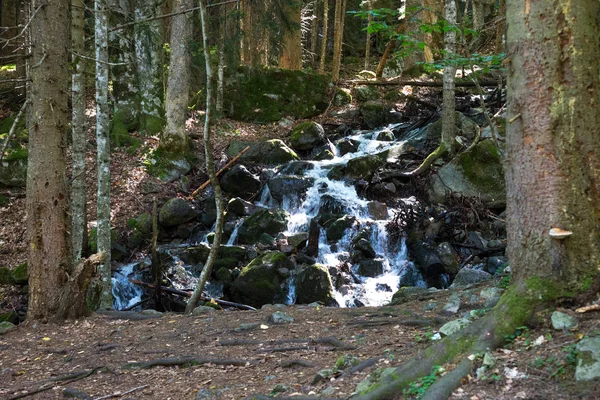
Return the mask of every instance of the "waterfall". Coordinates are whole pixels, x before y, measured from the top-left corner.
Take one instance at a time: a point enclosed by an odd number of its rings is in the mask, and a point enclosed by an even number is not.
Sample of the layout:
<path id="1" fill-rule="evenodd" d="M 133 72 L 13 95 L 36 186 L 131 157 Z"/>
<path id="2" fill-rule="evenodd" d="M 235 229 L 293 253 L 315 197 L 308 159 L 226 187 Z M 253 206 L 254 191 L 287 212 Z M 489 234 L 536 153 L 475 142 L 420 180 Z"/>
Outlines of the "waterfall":
<path id="1" fill-rule="evenodd" d="M 140 302 L 143 292 L 140 286 L 132 284 L 129 280 L 130 278 L 137 279 L 141 279 L 137 270 L 145 261 L 122 265 L 114 271 L 111 279 L 112 283 L 113 309 L 118 310 L 124 310 Z"/>

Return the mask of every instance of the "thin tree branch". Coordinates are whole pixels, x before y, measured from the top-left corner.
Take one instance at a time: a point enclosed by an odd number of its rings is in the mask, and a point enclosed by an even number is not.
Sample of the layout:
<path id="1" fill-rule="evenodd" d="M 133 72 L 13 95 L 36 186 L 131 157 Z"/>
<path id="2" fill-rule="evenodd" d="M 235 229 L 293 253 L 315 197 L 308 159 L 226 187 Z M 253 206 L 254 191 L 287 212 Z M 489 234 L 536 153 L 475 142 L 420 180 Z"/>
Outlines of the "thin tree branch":
<path id="1" fill-rule="evenodd" d="M 39 6 L 38 6 L 29 19 L 23 28 L 20 33 L 13 37 L 8 39 L 4 39 L 0 38 L 0 42 L 4 42 L 5 43 L 3 47 L 2 48 L 6 47 L 10 41 L 15 40 L 22 36 L 23 36 L 27 29 L 39 10 L 41 9 L 44 4 L 43 4 Z"/>
<path id="2" fill-rule="evenodd" d="M 74 55 L 83 59 L 89 60 L 98 63 L 111 66 L 119 66 L 130 65 L 130 63 L 113 63 L 101 60 L 99 60 L 95 58 L 83 55 L 75 52 L 70 52 Z"/>
<path id="3" fill-rule="evenodd" d="M 0 162 L 3 160 L 4 154 L 8 146 L 8 144 L 12 136 L 15 132 L 16 130 L 16 126 L 17 126 L 24 111 L 29 103 L 29 100 L 26 100 L 23 104 L 16 117 L 11 127 L 5 140 L 1 150 L 0 151 Z"/>

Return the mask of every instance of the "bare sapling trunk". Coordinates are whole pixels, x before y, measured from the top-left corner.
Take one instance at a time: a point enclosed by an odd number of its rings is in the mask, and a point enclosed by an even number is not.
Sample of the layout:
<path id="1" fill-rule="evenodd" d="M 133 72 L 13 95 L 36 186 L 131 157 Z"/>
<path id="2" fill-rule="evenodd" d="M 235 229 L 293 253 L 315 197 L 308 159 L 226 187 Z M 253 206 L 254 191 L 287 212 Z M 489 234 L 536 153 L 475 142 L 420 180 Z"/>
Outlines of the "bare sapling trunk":
<path id="1" fill-rule="evenodd" d="M 225 54 L 225 40 L 227 24 L 227 11 L 226 6 L 222 5 L 221 8 L 221 18 L 219 26 L 219 42 L 218 46 L 219 58 L 217 70 L 217 83 L 216 104 L 215 106 L 218 117 L 222 117 L 223 113 L 224 85 Z"/>
<path id="2" fill-rule="evenodd" d="M 323 32 L 321 42 L 321 48 L 318 73 L 324 73 L 326 58 L 327 51 L 328 31 L 328 11 L 329 7 L 328 0 L 323 0 Z"/>
<path id="3" fill-rule="evenodd" d="M 98 185 L 97 190 L 97 248 L 99 253 L 104 253 L 104 260 L 98 268 L 101 284 L 100 309 L 112 309 L 111 278 L 111 237 L 110 208 L 110 150 L 108 92 L 109 79 L 108 68 L 108 33 L 107 10 L 103 0 L 95 0 L 95 46 L 96 68 L 96 124 Z"/>
<path id="4" fill-rule="evenodd" d="M 332 64 L 332 79 L 335 83 L 339 80 L 339 76 L 341 63 L 342 52 L 343 38 L 344 22 L 346 6 L 346 0 L 336 0 L 335 16 L 334 31 L 334 48 Z"/>
<path id="5" fill-rule="evenodd" d="M 373 8 L 371 0 L 367 0 L 366 5 L 369 12 L 367 20 L 366 42 L 365 45 L 365 55 L 364 70 L 368 70 L 369 66 L 369 62 L 371 46 L 371 34 L 369 30 L 370 30 L 372 19 L 372 13 Z"/>
<path id="6" fill-rule="evenodd" d="M 217 216 L 215 227 L 215 235 L 208 258 L 201 273 L 196 287 L 186 306 L 185 312 L 189 314 L 198 306 L 201 296 L 218 254 L 222 239 L 222 233 L 224 221 L 224 209 L 223 196 L 216 172 L 213 156 L 213 151 L 212 136 L 210 124 L 211 120 L 211 111 L 212 91 L 211 87 L 212 75 L 212 67 L 210 61 L 210 54 L 208 40 L 208 25 L 204 0 L 199 0 L 203 44 L 207 78 L 206 87 L 207 94 L 206 99 L 206 109 L 203 141 L 205 149 L 205 160 L 207 172 L 214 190 Z"/>
<path id="7" fill-rule="evenodd" d="M 311 25 L 310 51 L 313 62 L 314 62 L 316 55 L 318 43 L 318 33 L 319 20 L 318 18 L 319 0 L 314 0 L 312 8 Z"/>

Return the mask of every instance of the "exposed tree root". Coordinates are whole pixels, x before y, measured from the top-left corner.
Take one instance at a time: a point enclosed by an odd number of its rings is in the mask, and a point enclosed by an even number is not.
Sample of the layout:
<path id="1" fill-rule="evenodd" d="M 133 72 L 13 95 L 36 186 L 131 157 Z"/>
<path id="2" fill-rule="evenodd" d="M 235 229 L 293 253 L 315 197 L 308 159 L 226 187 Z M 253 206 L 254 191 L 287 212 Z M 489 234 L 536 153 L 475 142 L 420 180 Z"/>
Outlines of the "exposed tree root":
<path id="1" fill-rule="evenodd" d="M 361 362 L 357 365 L 345 371 L 340 375 L 338 379 L 341 379 L 349 376 L 353 374 L 364 370 L 374 365 L 379 361 L 385 358 L 384 356 L 379 356 L 381 357 L 377 357 L 371 358 Z"/>
<path id="2" fill-rule="evenodd" d="M 266 345 L 296 343 L 301 343 L 328 344 L 336 348 L 344 350 L 352 350 L 356 349 L 356 346 L 349 345 L 333 337 L 325 337 L 323 338 L 305 338 L 288 339 L 268 341 L 242 339 L 224 340 L 219 342 L 219 345 L 224 346 L 232 346 L 259 345 L 261 344 Z"/>
<path id="3" fill-rule="evenodd" d="M 304 367 L 311 368 L 315 367 L 315 365 L 305 360 L 299 359 L 293 359 L 295 360 L 286 361 L 281 363 L 281 367 L 288 368 L 297 365 Z"/>
<path id="4" fill-rule="evenodd" d="M 59 376 L 45 380 L 48 382 L 35 389 L 31 390 L 19 390 L 20 393 L 8 398 L 8 400 L 14 400 L 23 398 L 31 396 L 51 389 L 56 386 L 56 382 L 60 382 L 64 385 L 71 383 L 75 381 L 83 379 L 90 376 L 99 370 L 106 369 L 103 365 L 92 369 L 83 371 L 75 372 L 64 375 Z"/>
<path id="5" fill-rule="evenodd" d="M 165 358 L 152 360 L 145 362 L 134 362 L 123 365 L 123 368 L 131 368 L 148 369 L 157 366 L 167 366 L 190 365 L 212 364 L 219 365 L 225 365 L 244 366 L 248 364 L 252 365 L 256 363 L 256 360 L 231 359 L 205 358 L 194 356 L 181 356 L 183 357 Z"/>
<path id="6" fill-rule="evenodd" d="M 448 322 L 445 319 L 436 317 L 431 319 L 403 319 L 399 318 L 389 319 L 380 319 L 365 321 L 359 320 L 347 322 L 348 325 L 354 325 L 362 327 L 374 327 L 393 324 L 395 325 L 425 327 L 436 325 L 440 325 Z"/>
<path id="7" fill-rule="evenodd" d="M 425 171 L 438 159 L 444 156 L 448 151 L 448 146 L 445 142 L 441 142 L 439 146 L 431 153 L 427 156 L 425 160 L 414 170 L 410 172 L 403 173 L 402 176 L 409 177 L 417 176 Z"/>

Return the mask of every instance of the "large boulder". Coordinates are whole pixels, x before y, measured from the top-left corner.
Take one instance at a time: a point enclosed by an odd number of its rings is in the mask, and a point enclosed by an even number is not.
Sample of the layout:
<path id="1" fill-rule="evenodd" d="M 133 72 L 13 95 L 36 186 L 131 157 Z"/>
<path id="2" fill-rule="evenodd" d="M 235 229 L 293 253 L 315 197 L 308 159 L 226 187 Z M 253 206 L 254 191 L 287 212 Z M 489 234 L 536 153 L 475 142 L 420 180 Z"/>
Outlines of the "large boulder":
<path id="1" fill-rule="evenodd" d="M 583 338 L 577 345 L 577 364 L 575 374 L 576 381 L 587 381 L 600 379 L 600 336 L 595 336 L 597 337 Z"/>
<path id="2" fill-rule="evenodd" d="M 333 286 L 330 275 L 327 268 L 318 264 L 303 266 L 297 274 L 295 279 L 296 293 L 296 304 L 308 304 L 314 302 L 321 302 L 326 305 L 330 304 L 334 301 Z"/>
<path id="3" fill-rule="evenodd" d="M 290 196 L 298 198 L 305 194 L 308 189 L 313 186 L 314 180 L 308 177 L 295 176 L 291 175 L 278 175 L 269 180 L 268 184 L 271 195 L 275 200 L 281 201 L 284 197 L 288 197 Z"/>
<path id="4" fill-rule="evenodd" d="M 290 138 L 290 143 L 293 149 L 301 151 L 310 150 L 325 142 L 325 133 L 323 128 L 319 123 L 311 121 L 299 123 L 292 131 Z"/>
<path id="5" fill-rule="evenodd" d="M 354 225 L 356 221 L 355 217 L 347 215 L 340 218 L 335 221 L 327 228 L 326 233 L 327 239 L 331 242 L 335 242 L 339 241 L 343 237 L 346 230 Z"/>
<path id="6" fill-rule="evenodd" d="M 408 147 L 415 150 L 423 150 L 432 145 L 436 145 L 441 141 L 442 125 L 442 119 L 439 120 L 426 126 L 421 129 L 411 131 L 401 138 L 406 141 L 407 148 Z M 461 136 L 471 141 L 476 137 L 477 131 L 480 128 L 471 119 L 459 112 L 456 112 L 455 123 L 456 121 L 456 132 L 457 136 Z"/>
<path id="7" fill-rule="evenodd" d="M 247 216 L 252 214 L 257 211 L 261 209 L 261 207 L 257 206 L 250 202 L 237 197 L 230 200 L 227 205 L 227 211 L 233 215 L 240 217 Z"/>
<path id="8" fill-rule="evenodd" d="M 383 259 L 365 259 L 358 263 L 357 273 L 362 276 L 369 277 L 376 277 L 382 274 L 384 270 Z"/>
<path id="9" fill-rule="evenodd" d="M 190 221 L 196 217 L 196 212 L 187 201 L 181 198 L 171 198 L 164 204 L 159 213 L 159 221 L 162 226 L 167 228 L 176 226 Z"/>
<path id="10" fill-rule="evenodd" d="M 256 142 L 232 141 L 227 149 L 227 155 L 231 158 L 236 156 L 248 146 L 250 147 L 240 158 L 241 162 L 250 164 L 251 163 L 265 165 L 278 165 L 299 159 L 298 155 L 282 141 L 278 139 Z"/>
<path id="11" fill-rule="evenodd" d="M 491 140 L 485 140 L 480 142 L 471 149 L 461 154 L 438 170 L 436 174 L 431 175 L 429 187 L 429 195 L 432 202 L 444 203 L 449 192 L 468 198 L 479 199 L 488 207 L 501 208 L 506 207 L 506 196 L 504 176 L 502 164 L 502 158 L 499 151 Z"/>
<path id="12" fill-rule="evenodd" d="M 360 112 L 363 117 L 364 122 L 366 126 L 370 129 L 374 129 L 386 125 L 389 121 L 391 108 L 392 108 L 390 104 L 384 101 L 376 100 L 372 100 L 362 104 L 360 108 Z"/>
<path id="13" fill-rule="evenodd" d="M 350 177 L 360 179 L 370 180 L 375 171 L 386 164 L 388 154 L 387 150 L 383 152 L 357 157 L 348 161 L 344 171 Z"/>
<path id="14" fill-rule="evenodd" d="M 221 185 L 224 191 L 234 196 L 238 196 L 244 199 L 249 199 L 261 190 L 261 186 L 260 179 L 249 171 L 244 165 L 238 164 L 225 173 L 221 179 Z"/>
<path id="15" fill-rule="evenodd" d="M 265 233 L 274 237 L 279 233 L 284 231 L 287 227 L 288 214 L 283 210 L 271 210 L 265 209 L 257 212 L 245 219 L 238 231 L 238 242 L 241 244 L 253 244 L 257 243 L 261 235 Z"/>
<path id="16" fill-rule="evenodd" d="M 492 279 L 492 275 L 484 271 L 464 267 L 459 271 L 454 280 L 451 286 L 453 288 L 464 287 L 476 283 L 487 281 Z"/>
<path id="17" fill-rule="evenodd" d="M 233 283 L 231 289 L 233 297 L 236 301 L 256 307 L 260 307 L 265 304 L 281 302 L 285 301 L 285 279 L 289 276 L 289 272 L 294 269 L 295 264 L 283 254 L 279 252 L 268 252 L 256 258 L 249 264 L 241 270 L 239 277 Z"/>

